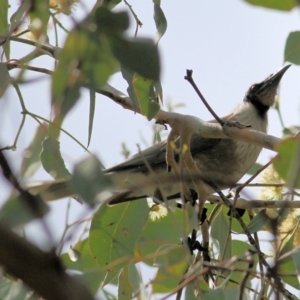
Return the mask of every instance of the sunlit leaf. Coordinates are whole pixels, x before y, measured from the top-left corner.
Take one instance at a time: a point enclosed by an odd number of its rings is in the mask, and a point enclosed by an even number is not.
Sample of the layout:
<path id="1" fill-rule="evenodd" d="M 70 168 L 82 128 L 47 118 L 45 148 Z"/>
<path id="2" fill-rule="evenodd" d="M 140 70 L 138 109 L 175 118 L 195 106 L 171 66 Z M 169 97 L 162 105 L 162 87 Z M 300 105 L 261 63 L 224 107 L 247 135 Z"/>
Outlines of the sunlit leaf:
<path id="1" fill-rule="evenodd" d="M 285 1 L 277 0 L 244 0 L 247 2 L 251 4 L 268 8 L 286 11 L 289 11 L 298 5 L 297 0 L 283 0 Z"/>
<path id="2" fill-rule="evenodd" d="M 157 1 L 153 1 L 154 3 L 154 20 L 156 25 L 157 33 L 157 42 L 159 41 L 166 31 L 167 27 L 167 21 L 165 16 L 160 6 L 161 5 L 155 2 Z"/>
<path id="3" fill-rule="evenodd" d="M 118 280 L 118 299 L 131 300 L 132 300 L 133 287 L 132 287 L 129 276 L 128 266 L 125 266 L 121 271 Z"/>
<path id="4" fill-rule="evenodd" d="M 298 164 L 294 163 L 299 160 L 300 150 L 300 144 L 299 139 L 292 137 L 291 138 L 287 138 L 281 142 L 276 145 L 276 150 L 278 150 L 278 154 L 274 160 L 273 164 L 276 170 L 282 178 L 286 181 L 288 185 L 293 187 L 300 188 L 300 172 L 296 169 Z"/>
<path id="5" fill-rule="evenodd" d="M 135 256 L 135 245 L 139 238 L 148 217 L 148 204 L 144 201 L 134 201 L 129 203 L 117 205 L 109 208 L 107 205 L 102 205 L 96 213 L 92 221 L 90 231 L 89 242 L 91 251 L 94 257 L 100 266 L 111 272 L 115 272 L 121 269 L 129 263 Z"/>
<path id="6" fill-rule="evenodd" d="M 77 164 L 76 163 L 71 181 L 72 190 L 77 194 L 85 201 L 91 205 L 95 203 L 95 199 L 98 194 L 110 188 L 111 188 L 112 184 L 111 180 L 103 173 L 103 169 L 102 165 L 96 156 L 92 155 L 87 158 Z"/>
<path id="7" fill-rule="evenodd" d="M 65 164 L 60 152 L 60 148 L 59 144 L 61 144 L 57 141 L 49 137 L 43 141 L 42 146 L 42 151 L 40 156 L 43 167 L 52 177 L 56 179 L 70 177 L 71 175 L 70 173 L 65 166 Z"/>
<path id="8" fill-rule="evenodd" d="M 47 125 L 45 124 L 41 124 L 37 129 L 30 144 L 29 145 L 24 151 L 22 163 L 21 168 L 21 176 L 26 178 L 31 176 L 38 170 L 41 165 L 40 154 L 42 150 L 42 143 L 45 138 L 46 138 L 47 134 Z"/>

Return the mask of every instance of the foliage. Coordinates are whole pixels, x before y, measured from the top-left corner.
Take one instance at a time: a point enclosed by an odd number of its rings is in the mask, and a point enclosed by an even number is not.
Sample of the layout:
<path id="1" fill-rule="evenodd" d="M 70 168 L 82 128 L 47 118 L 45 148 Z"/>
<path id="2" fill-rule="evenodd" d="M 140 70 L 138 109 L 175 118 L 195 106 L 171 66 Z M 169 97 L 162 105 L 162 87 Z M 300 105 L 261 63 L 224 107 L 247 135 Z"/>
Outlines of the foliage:
<path id="1" fill-rule="evenodd" d="M 279 279 L 300 291 L 297 275 L 300 268 L 299 257 L 298 210 L 287 211 L 285 207 L 280 208 L 271 216 L 264 210 L 249 211 L 242 217 L 248 232 L 259 246 L 259 234 L 270 232 L 278 236 L 273 245 L 275 267 L 264 271 L 262 258 L 254 252 L 255 246 L 249 244 L 241 224 L 220 205 L 206 204 L 210 230 L 211 244 L 209 250 L 213 263 L 211 267 L 202 250 L 191 253 L 186 244 L 187 238 L 193 230 L 197 215 L 188 203 L 186 209 L 169 206 L 167 216 L 152 220 L 149 216 L 149 211 L 160 211 L 155 205 L 149 207 L 146 201 L 134 201 L 112 207 L 102 204 L 108 190 L 114 192 L 114 183 L 104 175 L 102 164 L 96 156 L 89 153 L 87 158 L 75 164 L 71 173 L 61 153 L 59 137 L 65 132 L 88 153 L 87 148 L 63 128 L 66 117 L 70 115 L 73 107 L 81 100 L 81 94 L 88 89 L 90 98 L 89 124 L 87 129 L 89 145 L 92 138 L 95 113 L 95 95 L 99 93 L 115 99 L 124 95 L 115 88 L 108 85 L 109 78 L 120 71 L 127 84 L 127 91 L 133 107 L 150 121 L 155 117 L 163 101 L 163 95 L 160 77 L 163 66 L 158 44 L 167 30 L 167 19 L 158 0 L 153 0 L 154 23 L 157 31 L 155 40 L 137 37 L 138 29 L 142 24 L 132 7 L 124 0 L 127 5 L 127 11 L 113 10 L 120 4 L 120 0 L 97 1 L 93 9 L 80 21 L 74 23 L 69 32 L 57 17 L 61 12 L 71 17 L 73 1 L 22 1 L 16 11 L 9 15 L 9 0 L 3 0 L 0 4 L 0 42 L 3 52 L 0 67 L 0 96 L 5 95 L 10 87 L 14 88 L 21 105 L 23 117 L 17 134 L 12 145 L 4 147 L 1 151 L 16 149 L 20 134 L 29 117 L 38 123 L 37 130 L 33 132 L 20 167 L 22 179 L 30 178 L 42 167 L 52 178 L 60 180 L 71 178 L 71 186 L 79 202 L 82 198 L 89 208 L 89 216 L 81 217 L 73 223 L 69 222 L 69 205 L 63 235 L 56 251 L 67 270 L 75 271 L 74 276 L 84 283 L 95 296 L 100 291 L 108 299 L 115 299 L 106 288 L 109 283 L 116 287 L 118 299 L 146 298 L 147 293 L 146 286 L 151 285 L 151 293 L 180 294 L 184 288 L 187 299 L 214 299 L 232 299 L 239 296 L 248 299 L 250 294 L 264 298 L 273 293 L 285 291 L 274 284 Z M 26 82 L 24 74 L 30 71 L 51 75 L 51 111 L 48 120 L 27 109 L 22 93 L 22 83 Z M 274 167 L 292 193 L 300 186 L 299 165 L 299 137 L 288 137 L 278 144 L 278 155 L 274 160 Z M 37 217 L 22 201 L 22 190 L 19 195 L 14 191 L 0 210 L 0 222 L 18 231 Z M 0 299 L 37 299 L 35 293 L 19 280 L 5 273 L 0 281 Z M 290 32 L 287 38 L 284 53 L 284 61 L 300 65 L 300 31 Z M 289 11 L 299 3 L 295 0 L 284 1 L 258 0 L 246 0 L 250 4 L 278 10 Z M 33 46 L 33 51 L 21 60 L 14 60 L 10 52 L 12 41 Z M 143 282 L 137 266 L 139 262 L 158 269 L 155 276 L 150 282 Z M 48 55 L 55 61 L 55 68 L 51 70 L 40 67 L 34 67 L 31 63 L 36 57 Z M 65 32 L 65 43 L 54 46 L 48 43 L 48 33 L 53 26 L 58 41 L 58 32 Z M 78 236 L 68 252 L 63 252 L 69 231 Z M 134 39 L 127 37 L 131 18 L 135 20 L 136 30 Z M 264 167 L 257 163 L 249 170 L 249 175 L 257 175 Z M 215 279 L 216 290 L 208 284 L 206 271 Z M 290 135 L 300 128 L 284 128 L 282 133 Z M 260 280 L 261 292 L 253 288 L 253 280 Z M 160 141 L 160 133 L 155 131 L 153 142 Z M 28 20 L 30 27 L 22 28 L 23 20 Z M 78 224 L 84 224 L 82 233 L 78 233 Z M 128 149 L 123 145 L 124 156 L 128 156 Z M 20 70 L 16 75 L 12 75 L 12 69 Z M 243 240 L 237 240 L 236 235 L 243 235 Z M 280 115 L 279 101 L 275 107 Z M 285 191 L 280 189 L 281 199 Z M 280 185 L 283 181 L 271 183 Z M 261 184 L 270 184 L 270 180 Z"/>

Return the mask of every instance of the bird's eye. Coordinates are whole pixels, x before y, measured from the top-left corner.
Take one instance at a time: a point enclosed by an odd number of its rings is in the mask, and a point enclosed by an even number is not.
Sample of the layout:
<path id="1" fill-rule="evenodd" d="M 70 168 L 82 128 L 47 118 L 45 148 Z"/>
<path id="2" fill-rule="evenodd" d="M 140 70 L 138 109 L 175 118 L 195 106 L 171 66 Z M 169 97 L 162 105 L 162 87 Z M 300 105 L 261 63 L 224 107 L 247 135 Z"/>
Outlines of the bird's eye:
<path id="1" fill-rule="evenodd" d="M 253 84 L 250 88 L 251 91 L 254 91 L 256 86 L 254 85 Z"/>

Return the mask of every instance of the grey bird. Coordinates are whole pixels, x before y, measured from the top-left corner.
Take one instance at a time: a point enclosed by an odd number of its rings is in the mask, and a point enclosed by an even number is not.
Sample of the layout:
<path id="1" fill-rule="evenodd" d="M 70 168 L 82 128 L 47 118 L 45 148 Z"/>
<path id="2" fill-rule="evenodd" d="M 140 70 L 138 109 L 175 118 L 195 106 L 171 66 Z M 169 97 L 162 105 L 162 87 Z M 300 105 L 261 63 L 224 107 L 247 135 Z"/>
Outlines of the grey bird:
<path id="1" fill-rule="evenodd" d="M 153 196 L 161 200 L 179 198 L 181 194 L 181 186 L 173 173 L 166 166 L 166 140 L 144 150 L 120 164 L 105 170 L 105 174 L 112 182 L 114 187 L 114 194 L 108 202 L 111 205 Z M 211 182 L 221 190 L 233 187 L 255 163 L 262 149 L 260 146 L 231 139 L 221 139 L 203 138 L 195 134 L 191 137 L 190 150 L 192 156 L 203 176 L 202 181 Z M 234 121 L 244 125 L 250 125 L 252 129 L 267 133 L 268 118 L 267 113 L 274 104 L 278 86 L 282 77 L 291 65 L 286 65 L 277 72 L 271 75 L 261 82 L 253 84 L 246 93 L 242 104 L 238 105 L 234 110 L 221 120 L 228 121 Z M 39 184 L 28 189 L 34 194 L 39 193 L 46 201 L 75 195 L 68 180 L 61 180 Z M 183 167 L 183 178 L 189 178 L 188 170 Z M 192 193 L 194 187 L 190 179 L 186 182 Z M 211 193 L 215 192 L 208 186 Z M 179 145 L 179 138 L 175 144 Z"/>

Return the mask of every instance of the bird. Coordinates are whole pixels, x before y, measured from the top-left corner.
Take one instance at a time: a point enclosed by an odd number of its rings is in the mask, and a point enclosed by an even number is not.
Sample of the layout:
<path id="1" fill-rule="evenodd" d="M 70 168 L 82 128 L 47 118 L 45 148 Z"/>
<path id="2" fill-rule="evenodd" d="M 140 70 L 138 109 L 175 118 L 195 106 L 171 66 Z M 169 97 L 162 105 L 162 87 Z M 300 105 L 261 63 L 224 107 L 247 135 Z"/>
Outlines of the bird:
<path id="1" fill-rule="evenodd" d="M 162 141 L 140 152 L 129 158 L 122 163 L 104 170 L 104 174 L 112 183 L 114 193 L 107 201 L 108 205 L 114 205 L 129 201 L 152 197 L 159 200 L 179 199 L 181 195 L 181 187 L 178 183 L 178 179 L 166 164 L 166 149 L 167 141 Z M 212 195 L 214 191 L 208 183 L 211 182 L 221 190 L 233 187 L 247 172 L 255 163 L 263 147 L 246 142 L 230 139 L 203 138 L 197 134 L 193 134 L 190 141 L 189 150 L 196 164 L 202 175 L 202 179 Z M 286 65 L 260 82 L 252 84 L 245 94 L 243 102 L 236 107 L 226 116 L 220 119 L 226 122 L 238 122 L 260 132 L 267 133 L 268 121 L 268 110 L 274 105 L 278 87 L 283 76 L 291 65 Z M 41 194 L 46 201 L 75 195 L 69 180 L 61 180 L 42 183 L 31 186 L 28 190 L 34 194 Z M 187 180 L 187 184 L 191 192 L 193 198 L 197 197 L 191 180 Z M 190 178 L 187 168 L 183 168 L 183 178 Z M 180 136 L 174 144 L 179 148 Z M 175 160 L 179 161 L 179 154 L 175 153 Z M 216 119 L 207 122 L 217 123 Z"/>

